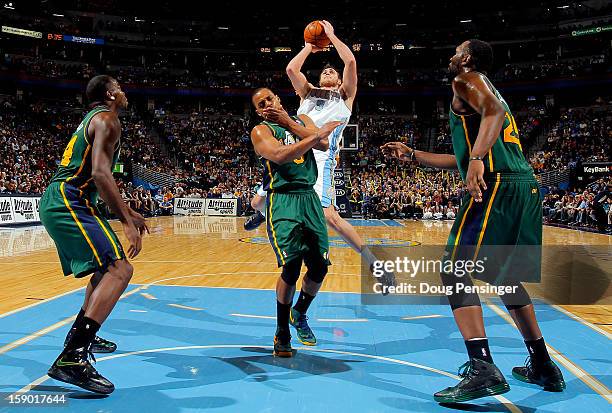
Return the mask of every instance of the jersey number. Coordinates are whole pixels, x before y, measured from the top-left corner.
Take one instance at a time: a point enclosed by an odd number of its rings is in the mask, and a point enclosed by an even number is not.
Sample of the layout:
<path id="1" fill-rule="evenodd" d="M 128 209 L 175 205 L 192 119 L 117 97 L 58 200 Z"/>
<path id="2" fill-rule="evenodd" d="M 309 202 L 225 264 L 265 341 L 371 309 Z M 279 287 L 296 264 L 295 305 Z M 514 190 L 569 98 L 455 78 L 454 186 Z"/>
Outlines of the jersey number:
<path id="1" fill-rule="evenodd" d="M 302 155 L 301 157 L 294 160 L 294 163 L 298 164 L 302 164 L 304 162 L 304 158 Z"/>
<path id="2" fill-rule="evenodd" d="M 504 136 L 503 140 L 506 142 L 517 144 L 522 152 L 522 147 L 519 138 L 519 136 L 514 117 L 510 114 L 506 112 L 505 116 L 508 120 L 509 124 L 504 130 Z"/>
<path id="3" fill-rule="evenodd" d="M 76 142 L 78 136 L 74 135 L 71 139 L 66 148 L 63 154 L 60 164 L 61 166 L 65 167 L 69 165 L 73 152 L 73 148 Z"/>

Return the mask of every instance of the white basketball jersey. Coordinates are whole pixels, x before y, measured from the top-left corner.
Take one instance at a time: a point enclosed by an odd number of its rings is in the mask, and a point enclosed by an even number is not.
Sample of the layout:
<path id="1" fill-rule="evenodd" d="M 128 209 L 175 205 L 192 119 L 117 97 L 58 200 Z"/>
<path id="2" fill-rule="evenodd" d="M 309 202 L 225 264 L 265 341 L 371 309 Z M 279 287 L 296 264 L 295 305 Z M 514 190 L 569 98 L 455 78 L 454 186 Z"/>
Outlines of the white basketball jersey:
<path id="1" fill-rule="evenodd" d="M 335 157 L 339 149 L 343 131 L 350 119 L 351 112 L 342 98 L 341 94 L 337 91 L 322 89 L 312 89 L 308 95 L 302 102 L 297 112 L 298 115 L 303 114 L 309 116 L 317 127 L 321 127 L 326 123 L 333 121 L 339 121 L 344 122 L 336 128 L 329 137 L 329 150 L 324 152 L 322 151 L 314 150 L 317 161 L 326 159 L 331 155 Z"/>
<path id="2" fill-rule="evenodd" d="M 319 195 L 323 202 L 325 207 L 328 199 L 333 200 L 335 196 L 333 184 L 333 172 L 336 166 L 336 156 L 339 150 L 342 139 L 342 133 L 349 121 L 351 116 L 351 112 L 338 91 L 314 88 L 310 92 L 302 102 L 297 112 L 299 115 L 304 114 L 311 118 L 314 123 L 317 127 L 321 127 L 326 123 L 334 121 L 338 121 L 343 122 L 329 136 L 329 148 L 326 152 L 313 149 L 318 169 L 318 177 L 315 189 Z"/>

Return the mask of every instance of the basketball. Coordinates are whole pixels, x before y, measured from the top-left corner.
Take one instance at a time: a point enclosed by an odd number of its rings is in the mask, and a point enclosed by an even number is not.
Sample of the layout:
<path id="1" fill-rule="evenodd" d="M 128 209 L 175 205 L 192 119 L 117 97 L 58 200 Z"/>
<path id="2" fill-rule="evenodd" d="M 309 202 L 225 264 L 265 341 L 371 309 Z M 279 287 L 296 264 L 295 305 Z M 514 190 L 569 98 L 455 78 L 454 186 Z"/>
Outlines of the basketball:
<path id="1" fill-rule="evenodd" d="M 320 48 L 326 48 L 330 43 L 330 41 L 326 34 L 322 25 L 319 21 L 313 21 L 307 25 L 304 31 L 304 38 L 305 42 L 310 43 Z"/>

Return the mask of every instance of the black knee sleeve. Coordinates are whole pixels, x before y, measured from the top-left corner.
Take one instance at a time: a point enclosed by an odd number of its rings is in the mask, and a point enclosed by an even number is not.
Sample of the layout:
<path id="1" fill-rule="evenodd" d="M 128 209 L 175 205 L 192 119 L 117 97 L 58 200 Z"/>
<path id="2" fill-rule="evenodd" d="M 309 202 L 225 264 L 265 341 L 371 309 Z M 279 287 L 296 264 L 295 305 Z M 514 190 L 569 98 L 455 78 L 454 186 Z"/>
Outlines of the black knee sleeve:
<path id="1" fill-rule="evenodd" d="M 523 285 L 519 283 L 516 285 L 513 293 L 505 294 L 500 296 L 502 301 L 508 310 L 514 310 L 519 309 L 525 306 L 532 304 L 532 302 L 528 294 Z"/>
<path id="2" fill-rule="evenodd" d="M 305 257 L 305 263 L 308 269 L 306 275 L 309 279 L 318 284 L 322 283 L 328 271 L 328 263 L 320 256 L 314 257 Z"/>
<path id="3" fill-rule="evenodd" d="M 461 282 L 467 286 L 472 286 L 473 283 L 470 277 L 466 275 L 462 277 L 457 277 L 455 274 L 441 273 L 442 284 L 452 292 L 447 297 L 448 301 L 453 311 L 459 308 L 471 306 L 482 306 L 478 295 L 473 292 L 468 293 L 463 289 L 457 293 L 456 285 Z"/>
<path id="4" fill-rule="evenodd" d="M 289 262 L 284 265 L 282 270 L 281 277 L 285 283 L 289 285 L 294 286 L 296 283 L 300 275 L 302 260 L 299 258 L 293 260 Z"/>

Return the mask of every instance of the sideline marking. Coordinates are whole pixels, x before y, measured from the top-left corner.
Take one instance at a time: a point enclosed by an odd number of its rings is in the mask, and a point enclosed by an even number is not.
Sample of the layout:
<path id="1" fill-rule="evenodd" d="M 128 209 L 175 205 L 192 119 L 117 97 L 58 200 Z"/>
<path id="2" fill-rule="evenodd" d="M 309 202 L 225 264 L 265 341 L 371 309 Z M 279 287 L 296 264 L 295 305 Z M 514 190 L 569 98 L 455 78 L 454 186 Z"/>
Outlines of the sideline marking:
<path id="1" fill-rule="evenodd" d="M 611 339 L 612 335 L 601 328 L 587 321 L 581 317 L 557 305 L 546 303 L 550 306 L 556 310 L 577 321 L 584 325 L 605 336 L 606 338 Z"/>
<path id="2" fill-rule="evenodd" d="M 232 313 L 231 316 L 241 317 L 248 318 L 267 319 L 271 319 L 275 320 L 276 318 L 275 316 L 255 315 L 246 314 Z"/>
<path id="3" fill-rule="evenodd" d="M 436 314 L 432 314 L 430 315 L 414 316 L 406 317 L 402 317 L 402 320 L 411 320 L 420 319 L 437 318 L 446 317 L 443 315 Z"/>
<path id="4" fill-rule="evenodd" d="M 4 313 L 0 314 L 0 319 L 5 317 L 19 312 L 36 306 L 45 303 L 49 302 L 62 297 L 76 292 L 85 288 L 86 287 L 79 287 L 79 288 L 56 295 L 38 302 L 21 307 Z"/>
<path id="5" fill-rule="evenodd" d="M 177 304 L 172 303 L 167 305 L 173 307 L 177 308 L 190 310 L 197 311 L 203 311 L 204 309 L 202 308 L 194 307 L 178 304 Z"/>
<path id="6" fill-rule="evenodd" d="M 9 351 L 18 347 L 59 328 L 71 322 L 76 319 L 76 315 L 73 315 L 58 322 L 12 342 L 0 348 L 0 354 L 3 354 Z M 138 287 L 126 293 L 125 293 L 119 298 L 120 300 L 133 294 L 143 289 L 143 287 Z"/>

